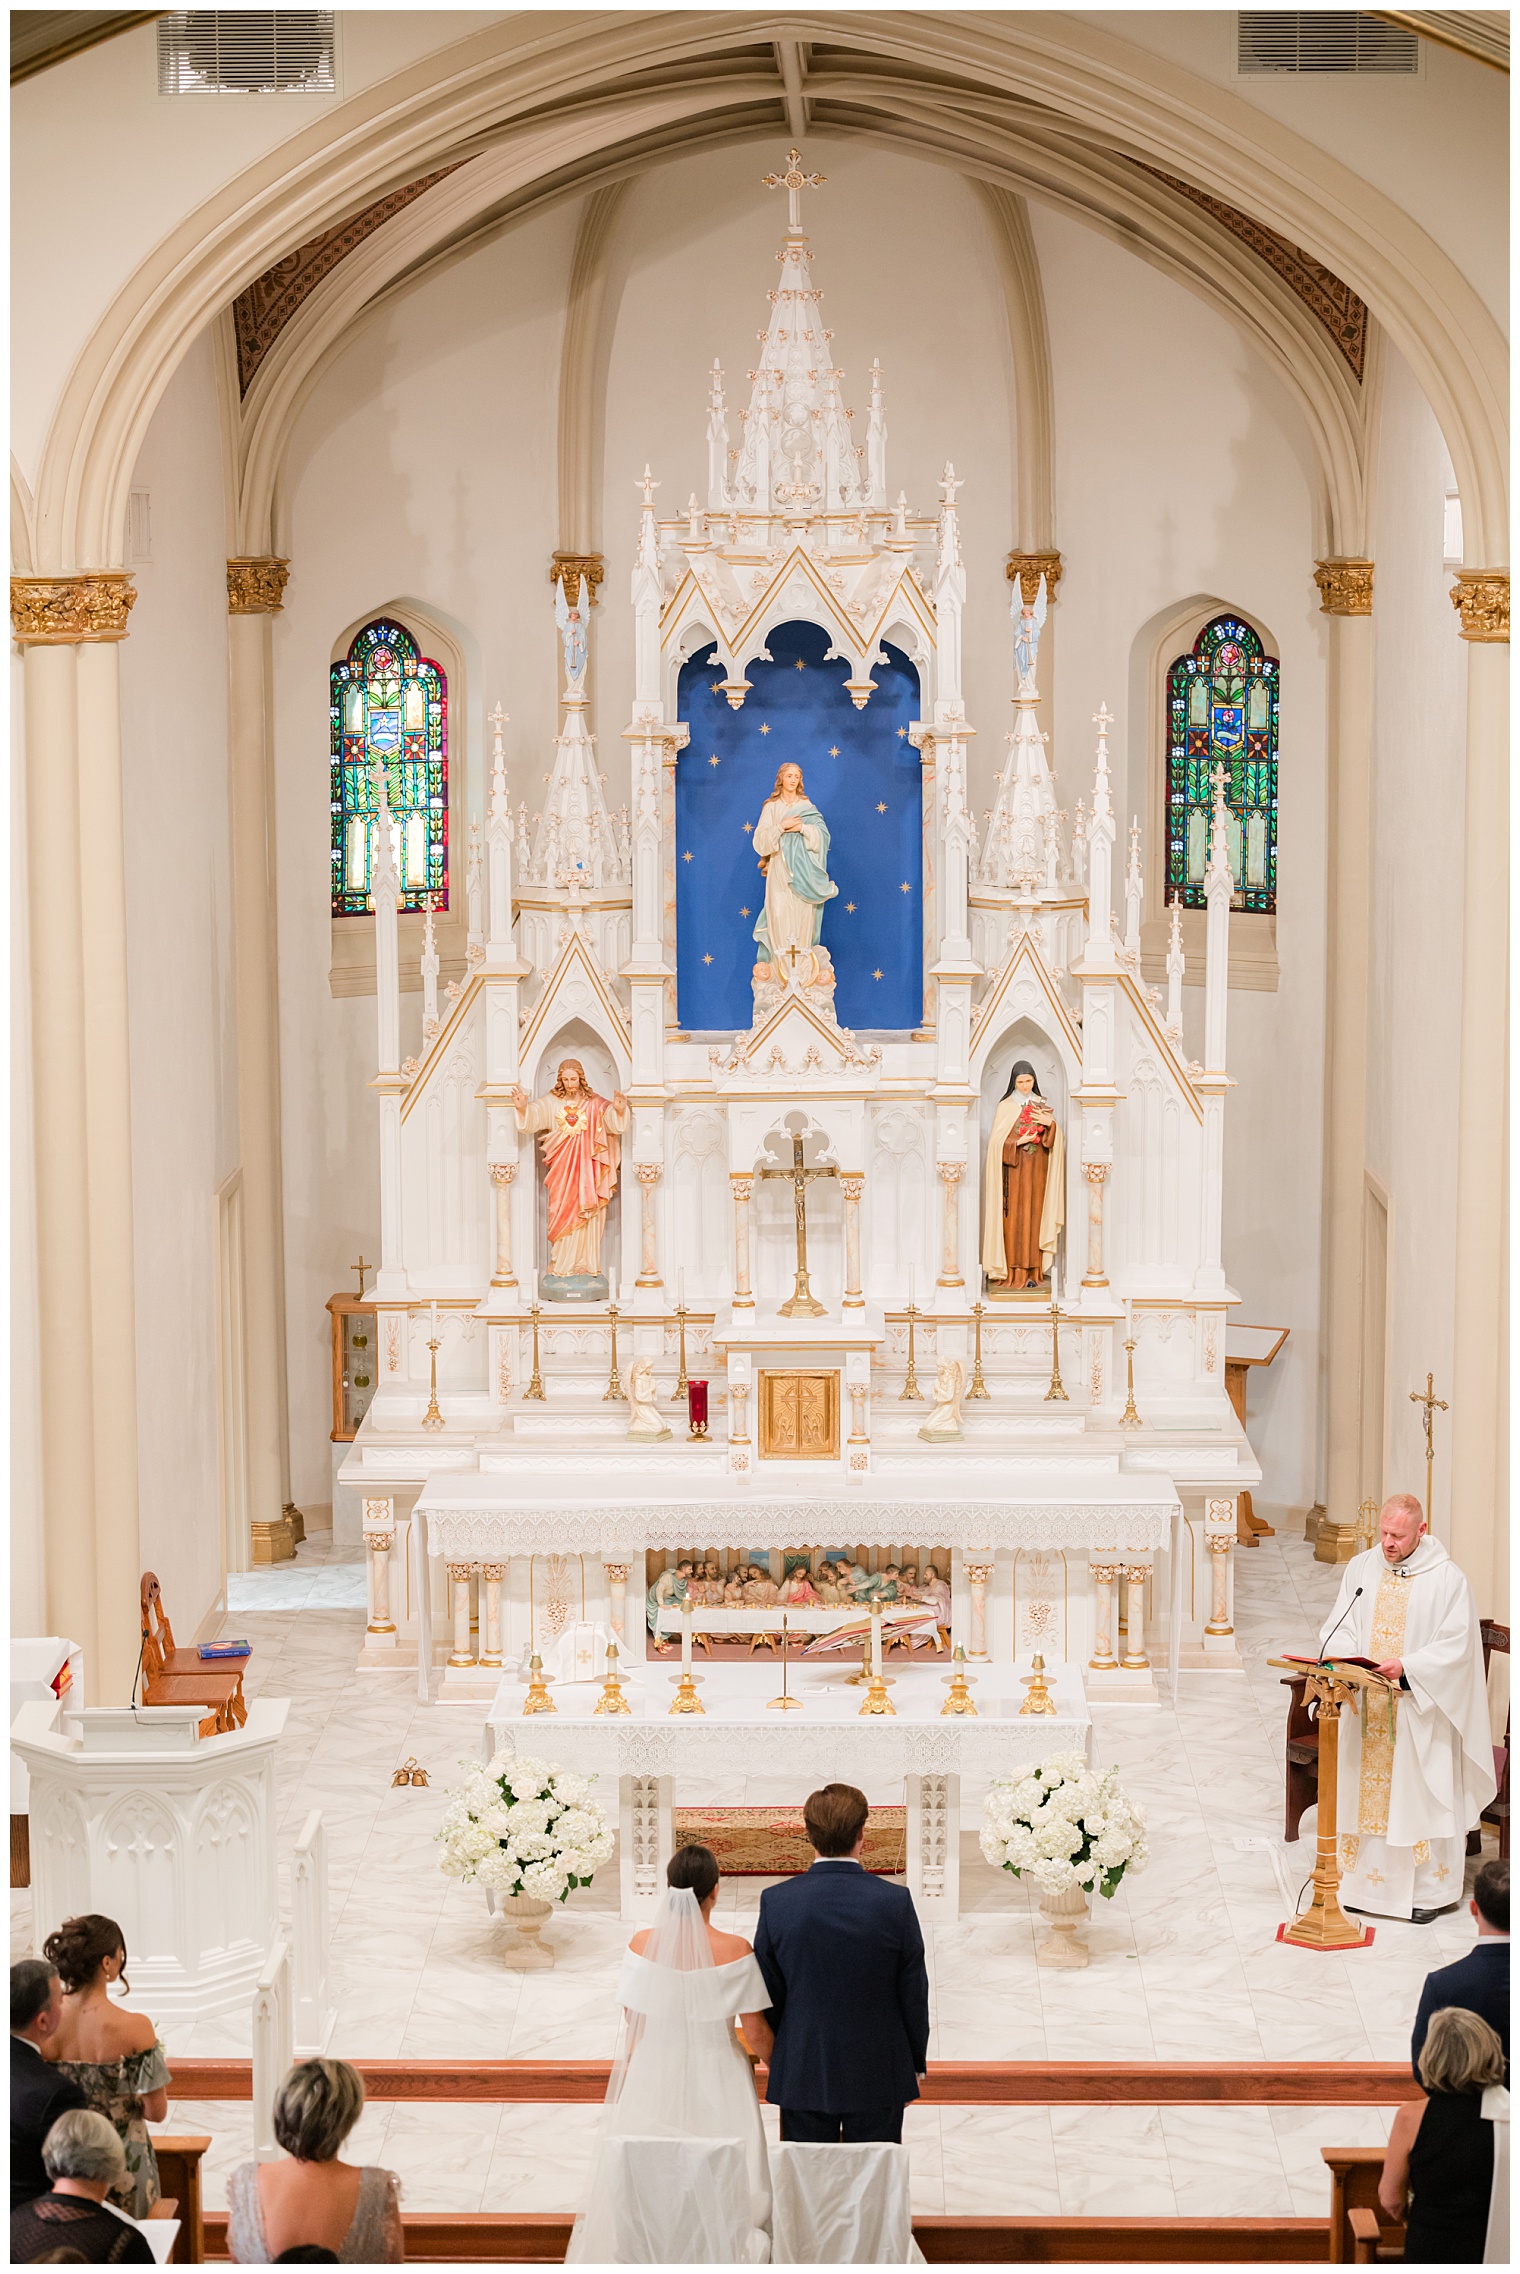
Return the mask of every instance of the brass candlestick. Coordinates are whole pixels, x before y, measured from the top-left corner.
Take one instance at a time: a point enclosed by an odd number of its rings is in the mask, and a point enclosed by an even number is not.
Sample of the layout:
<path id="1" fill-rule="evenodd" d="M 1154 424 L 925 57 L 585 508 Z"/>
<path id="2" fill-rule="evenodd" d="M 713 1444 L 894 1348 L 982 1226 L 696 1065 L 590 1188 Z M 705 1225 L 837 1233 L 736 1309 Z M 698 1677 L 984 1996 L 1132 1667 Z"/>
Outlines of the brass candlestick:
<path id="1" fill-rule="evenodd" d="M 982 1328 L 985 1305 L 979 1300 L 973 1307 L 974 1333 L 974 1359 L 972 1379 L 966 1395 L 971 1399 L 986 1399 L 991 1397 L 984 1378 L 982 1348 Z"/>
<path id="2" fill-rule="evenodd" d="M 615 1303 L 609 1303 L 608 1318 L 610 1333 L 610 1372 L 608 1386 L 604 1393 L 603 1402 L 620 1401 L 624 1394 L 619 1375 L 617 1342 L 618 1312 Z"/>
<path id="3" fill-rule="evenodd" d="M 875 1715 L 895 1716 L 896 1710 L 887 1693 L 886 1682 L 880 1674 L 873 1673 L 870 1679 L 867 1695 L 859 1711 L 860 1716 Z"/>
<path id="4" fill-rule="evenodd" d="M 617 1672 L 618 1652 L 615 1643 L 609 1643 L 607 1650 L 606 1671 L 601 1694 L 594 1709 L 595 1716 L 631 1716 L 632 1710 L 623 1694 L 620 1679 Z"/>
<path id="5" fill-rule="evenodd" d="M 783 1690 L 780 1695 L 767 1702 L 768 1710 L 799 1710 L 803 1702 L 789 1694 L 788 1679 L 788 1624 L 786 1612 L 783 1608 L 782 1644 Z"/>
<path id="6" fill-rule="evenodd" d="M 906 1313 L 908 1325 L 907 1368 L 904 1388 L 900 1394 L 900 1401 L 921 1399 L 916 1373 L 916 1354 L 915 1327 L 918 1314 L 916 1306 L 910 1298 Z"/>
<path id="7" fill-rule="evenodd" d="M 669 1711 L 670 1715 L 687 1714 L 705 1714 L 705 1709 L 698 1694 L 690 1668 L 683 1668 L 679 1683 Z M 625 1703 L 620 1710 L 626 1712 L 630 1710 Z M 609 1712 L 619 1709 L 609 1707 Z"/>
<path id="8" fill-rule="evenodd" d="M 1043 1657 L 1037 1653 L 1032 1659 L 1032 1673 L 1024 1679 L 1028 1686 L 1028 1695 L 1019 1710 L 1020 1716 L 1055 1715 L 1057 1708 L 1046 1683 Z"/>
<path id="9" fill-rule="evenodd" d="M 557 1709 L 543 1680 L 541 1656 L 535 1652 L 530 1659 L 530 1685 L 522 1709 L 523 1716 L 541 1713 L 556 1713 Z"/>
<path id="10" fill-rule="evenodd" d="M 540 1369 L 539 1329 L 540 1317 L 540 1306 L 536 1300 L 529 1310 L 532 1324 L 532 1364 L 530 1381 L 524 1393 L 525 1400 L 545 1401 L 545 1391 Z"/>
<path id="11" fill-rule="evenodd" d="M 1127 1402 L 1119 1424 L 1123 1428 L 1138 1428 L 1144 1425 L 1136 1407 L 1134 1396 L 1134 1352 L 1136 1343 L 1132 1334 L 1125 1342 L 1123 1346 L 1127 1355 Z"/>
<path id="12" fill-rule="evenodd" d="M 422 1427 L 429 1430 L 440 1430 L 446 1425 L 437 1401 L 437 1353 L 440 1346 L 440 1338 L 432 1337 L 427 1346 L 430 1352 L 430 1394 L 428 1407 L 423 1418 Z"/>
<path id="13" fill-rule="evenodd" d="M 949 1693 L 941 1711 L 941 1716 L 966 1716 L 977 1717 L 978 1711 L 972 1699 L 965 1671 L 966 1657 L 964 1646 L 957 1645 L 954 1652 L 954 1670 L 950 1679 Z"/>
<path id="14" fill-rule="evenodd" d="M 686 1400 L 688 1388 L 688 1376 L 685 1338 L 687 1309 L 683 1302 L 678 1302 L 675 1311 L 678 1327 L 679 1370 L 672 1401 L 679 1404 Z"/>
<path id="15" fill-rule="evenodd" d="M 1059 1360 L 1059 1305 L 1053 1288 L 1051 1304 L 1052 1350 L 1052 1371 L 1050 1384 L 1045 1395 L 1045 1401 L 1070 1402 L 1061 1379 Z"/>

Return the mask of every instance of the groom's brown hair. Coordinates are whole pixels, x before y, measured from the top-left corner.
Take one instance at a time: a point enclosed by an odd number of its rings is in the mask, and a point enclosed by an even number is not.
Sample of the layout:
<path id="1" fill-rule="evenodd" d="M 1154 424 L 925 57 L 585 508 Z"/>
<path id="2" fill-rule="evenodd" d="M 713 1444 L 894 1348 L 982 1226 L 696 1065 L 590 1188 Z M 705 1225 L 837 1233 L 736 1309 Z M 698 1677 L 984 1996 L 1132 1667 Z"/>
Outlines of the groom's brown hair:
<path id="1" fill-rule="evenodd" d="M 848 1784 L 832 1783 L 810 1795 L 804 1805 L 804 1820 L 809 1839 L 817 1854 L 828 1857 L 848 1856 L 858 1841 L 868 1818 L 869 1808 L 864 1794 Z"/>

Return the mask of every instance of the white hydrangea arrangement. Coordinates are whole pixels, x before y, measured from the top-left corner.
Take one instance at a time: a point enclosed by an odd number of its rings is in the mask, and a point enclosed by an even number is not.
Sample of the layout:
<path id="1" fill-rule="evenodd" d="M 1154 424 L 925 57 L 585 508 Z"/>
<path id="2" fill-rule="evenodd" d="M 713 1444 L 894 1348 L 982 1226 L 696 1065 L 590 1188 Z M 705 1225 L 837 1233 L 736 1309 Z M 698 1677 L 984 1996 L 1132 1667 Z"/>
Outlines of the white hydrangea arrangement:
<path id="1" fill-rule="evenodd" d="M 592 1794 L 592 1780 L 543 1761 L 502 1751 L 486 1766 L 462 1762 L 470 1772 L 462 1785 L 448 1792 L 448 1808 L 437 1836 L 441 1846 L 440 1869 L 449 1875 L 509 1896 L 522 1895 L 549 1902 L 563 1901 L 574 1887 L 590 1885 L 595 1869 L 609 1860 L 615 1847 L 602 1807 Z"/>
<path id="2" fill-rule="evenodd" d="M 1126 1871 L 1142 1870 L 1148 1860 L 1143 1811 L 1124 1794 L 1115 1769 L 1095 1774 L 1079 1752 L 1054 1756 L 1019 1778 L 994 1782 L 985 1801 L 980 1846 L 987 1860 L 1018 1875 L 1028 1872 L 1045 1894 L 1062 1894 L 1075 1886 L 1111 1899 Z"/>

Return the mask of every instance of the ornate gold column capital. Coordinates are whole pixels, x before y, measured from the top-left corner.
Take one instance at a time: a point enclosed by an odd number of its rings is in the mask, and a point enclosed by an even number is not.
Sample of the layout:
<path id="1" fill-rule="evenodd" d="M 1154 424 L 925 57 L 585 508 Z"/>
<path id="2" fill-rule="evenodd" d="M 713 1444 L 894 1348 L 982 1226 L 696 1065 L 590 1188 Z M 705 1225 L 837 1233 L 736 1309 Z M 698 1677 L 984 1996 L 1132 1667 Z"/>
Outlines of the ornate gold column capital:
<path id="1" fill-rule="evenodd" d="M 127 635 L 127 618 L 137 596 L 131 576 L 121 572 L 102 572 L 63 577 L 12 577 L 11 582 L 11 609 L 14 640 L 20 645 L 118 641 Z"/>
<path id="2" fill-rule="evenodd" d="M 1470 641 L 1508 644 L 1510 636 L 1510 579 L 1507 571 L 1464 571 L 1457 571 L 1457 581 L 1450 593 L 1452 605 L 1459 613 L 1462 638 Z"/>
<path id="3" fill-rule="evenodd" d="M 1033 607 L 1036 601 L 1041 577 L 1046 581 L 1048 598 L 1054 599 L 1063 571 L 1063 559 L 1058 550 L 1023 552 L 1014 550 L 1008 554 L 1005 573 L 1008 582 L 1019 582 L 1023 604 Z"/>
<path id="4" fill-rule="evenodd" d="M 1315 563 L 1313 575 L 1321 596 L 1321 612 L 1331 616 L 1366 616 L 1372 613 L 1374 562 L 1364 558 L 1337 558 Z"/>
<path id="5" fill-rule="evenodd" d="M 552 557 L 549 574 L 551 583 L 561 585 L 568 606 L 578 605 L 583 583 L 586 589 L 588 605 L 595 606 L 597 590 L 604 578 L 605 559 L 599 554 L 580 554 L 556 551 Z"/>
<path id="6" fill-rule="evenodd" d="M 289 559 L 273 556 L 231 558 L 226 563 L 229 614 L 246 615 L 280 612 L 290 569 Z"/>

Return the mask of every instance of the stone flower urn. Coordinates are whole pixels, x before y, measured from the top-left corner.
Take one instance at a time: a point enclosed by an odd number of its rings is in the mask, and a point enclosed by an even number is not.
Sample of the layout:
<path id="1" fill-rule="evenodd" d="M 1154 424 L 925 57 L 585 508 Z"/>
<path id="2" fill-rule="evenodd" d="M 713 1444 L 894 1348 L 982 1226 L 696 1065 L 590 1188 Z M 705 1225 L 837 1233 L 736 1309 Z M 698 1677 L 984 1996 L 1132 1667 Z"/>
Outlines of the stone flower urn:
<path id="1" fill-rule="evenodd" d="M 504 1969 L 515 1971 L 530 1971 L 551 1968 L 555 1963 L 554 1948 L 541 1942 L 541 1932 L 553 1909 L 550 1902 L 519 1893 L 503 1896 L 501 1908 L 509 1929 L 509 1940 L 503 1955 Z M 1086 1963 L 1085 1952 L 1080 1963 Z"/>
<path id="2" fill-rule="evenodd" d="M 1040 1912 L 1053 1931 L 1048 1939 L 1036 1947 L 1036 1960 L 1040 1966 L 1064 1969 L 1080 1969 L 1090 1965 L 1090 1953 L 1077 1932 L 1089 1915 L 1087 1893 L 1080 1883 L 1074 1882 L 1061 1893 L 1041 1892 Z"/>

